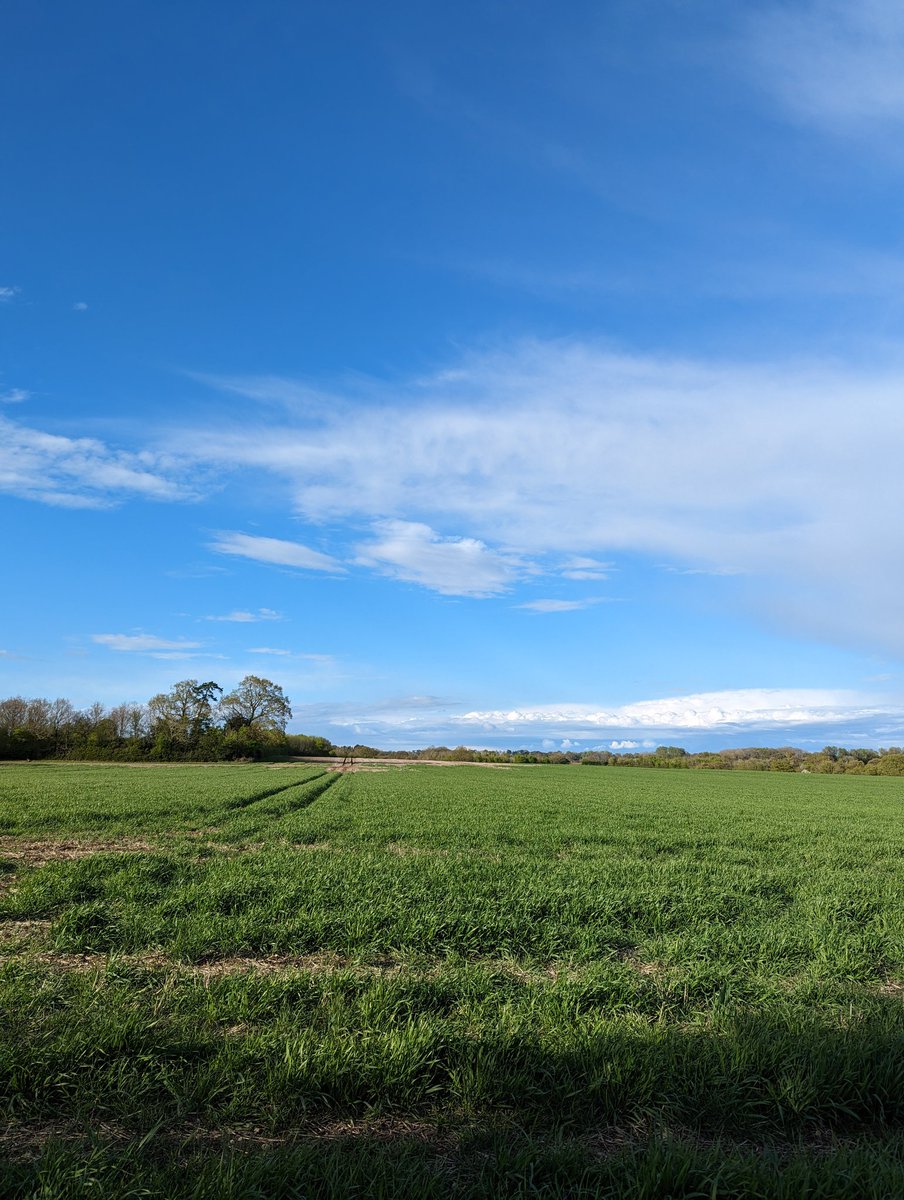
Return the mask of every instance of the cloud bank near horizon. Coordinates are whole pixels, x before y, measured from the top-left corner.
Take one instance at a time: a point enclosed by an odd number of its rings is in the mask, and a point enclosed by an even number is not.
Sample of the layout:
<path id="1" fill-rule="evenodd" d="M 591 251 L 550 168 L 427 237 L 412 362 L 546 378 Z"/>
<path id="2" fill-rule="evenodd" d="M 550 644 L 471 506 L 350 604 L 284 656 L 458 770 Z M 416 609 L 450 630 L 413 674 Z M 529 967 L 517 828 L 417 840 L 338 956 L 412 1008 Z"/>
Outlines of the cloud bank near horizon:
<path id="1" fill-rule="evenodd" d="M 539 746 L 543 741 L 570 742 L 577 748 L 617 743 L 622 749 L 681 740 L 704 746 L 733 739 L 762 738 L 767 742 L 848 740 L 861 744 L 883 738 L 892 743 L 904 736 L 904 705 L 846 690 L 753 688 L 676 696 L 602 709 L 588 704 L 522 706 L 509 709 L 459 711 L 462 706 L 434 697 L 413 697 L 370 704 L 305 705 L 294 709 L 295 725 L 327 728 L 335 741 L 375 740 L 376 745 L 402 748 L 427 744 L 465 744 L 471 746 Z"/>

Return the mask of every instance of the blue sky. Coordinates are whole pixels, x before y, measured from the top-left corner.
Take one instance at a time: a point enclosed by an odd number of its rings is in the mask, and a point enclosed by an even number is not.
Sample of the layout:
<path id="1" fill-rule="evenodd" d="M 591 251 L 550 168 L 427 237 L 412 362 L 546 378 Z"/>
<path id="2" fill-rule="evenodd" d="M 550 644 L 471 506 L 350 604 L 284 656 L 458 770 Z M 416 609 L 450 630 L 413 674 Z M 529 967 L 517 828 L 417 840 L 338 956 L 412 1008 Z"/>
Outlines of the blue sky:
<path id="1" fill-rule="evenodd" d="M 295 707 L 294 729 L 391 747 L 436 743 L 523 746 L 904 743 L 904 472 L 904 137 L 904 9 L 886 0 L 738 2 L 510 3 L 96 3 L 86 6 L 8 0 L 2 18 L 3 241 L 0 269 L 0 503 L 3 511 L 0 694 L 66 695 L 79 704 L 141 700 L 187 676 L 231 684 L 249 671 L 281 682 Z"/>

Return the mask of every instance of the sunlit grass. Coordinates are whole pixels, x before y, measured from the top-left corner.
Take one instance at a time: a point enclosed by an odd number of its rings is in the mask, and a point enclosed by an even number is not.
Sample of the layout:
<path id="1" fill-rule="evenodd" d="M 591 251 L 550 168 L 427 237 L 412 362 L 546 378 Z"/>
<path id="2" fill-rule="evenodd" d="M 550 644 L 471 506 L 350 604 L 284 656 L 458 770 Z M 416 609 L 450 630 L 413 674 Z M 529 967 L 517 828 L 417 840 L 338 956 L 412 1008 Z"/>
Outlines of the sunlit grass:
<path id="1" fill-rule="evenodd" d="M 904 1113 L 904 901 L 901 869 L 904 784 L 894 779 L 527 768 L 424 768 L 346 775 L 293 766 L 150 769 L 54 766 L 0 768 L 1 950 L 0 1098 L 11 1125 L 9 1194 L 84 1194 L 92 1187 L 122 1195 L 140 1177 L 155 1195 L 280 1194 L 280 1178 L 301 1180 L 299 1195 L 897 1196 L 904 1188 L 900 1135 Z M 29 1130 L 51 1138 L 43 1154 L 29 1156 Z"/>

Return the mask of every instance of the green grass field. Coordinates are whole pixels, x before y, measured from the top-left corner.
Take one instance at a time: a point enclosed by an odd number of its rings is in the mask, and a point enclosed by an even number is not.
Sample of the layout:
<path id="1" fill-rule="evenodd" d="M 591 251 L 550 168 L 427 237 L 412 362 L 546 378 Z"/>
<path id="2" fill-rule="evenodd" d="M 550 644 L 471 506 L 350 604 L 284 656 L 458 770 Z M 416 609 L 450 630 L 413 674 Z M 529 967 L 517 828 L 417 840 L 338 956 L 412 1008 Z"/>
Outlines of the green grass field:
<path id="1" fill-rule="evenodd" d="M 336 775 L 320 765 L 121 767 L 37 764 L 0 766 L 0 1088 L 3 1197 L 676 1197 L 897 1198 L 904 1186 L 904 781 L 884 778 L 547 767 L 424 767 Z"/>

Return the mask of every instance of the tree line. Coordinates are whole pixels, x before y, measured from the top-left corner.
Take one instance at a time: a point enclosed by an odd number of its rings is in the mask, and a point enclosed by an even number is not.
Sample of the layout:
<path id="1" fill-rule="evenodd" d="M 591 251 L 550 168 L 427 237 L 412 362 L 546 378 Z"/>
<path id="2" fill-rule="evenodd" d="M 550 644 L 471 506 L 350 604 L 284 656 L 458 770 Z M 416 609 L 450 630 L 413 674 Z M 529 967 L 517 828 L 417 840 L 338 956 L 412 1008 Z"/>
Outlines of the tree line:
<path id="1" fill-rule="evenodd" d="M 210 761 L 257 757 L 290 752 L 285 727 L 291 716 L 291 705 L 280 686 L 267 679 L 249 674 L 229 693 L 214 681 L 183 680 L 175 683 L 170 691 L 152 696 L 145 704 L 124 703 L 108 708 L 99 702 L 78 710 L 68 699 L 26 699 L 17 695 L 0 701 L 0 757 L 9 759 L 56 757 L 108 760 L 189 760 Z"/>
<path id="2" fill-rule="evenodd" d="M 388 751 L 363 744 L 337 746 L 324 736 L 285 733 L 292 707 L 282 688 L 271 680 L 249 674 L 229 693 L 214 681 L 182 680 L 143 703 L 124 703 L 108 708 L 98 702 L 80 710 L 66 699 L 28 699 L 18 696 L 0 700 L 0 759 L 68 758 L 86 760 L 141 761 L 210 761 L 289 756 L 396 759 L 509 764 L 541 763 L 550 765 L 623 766 L 672 769 L 711 769 L 811 773 L 904 776 L 904 748 L 850 749 L 830 745 L 812 753 L 791 746 L 738 748 L 692 753 L 681 747 L 663 745 L 648 751 L 595 751 L 477 750 L 466 747 L 431 746 L 411 751 Z"/>
<path id="3" fill-rule="evenodd" d="M 541 751 L 522 748 L 513 750 L 476 750 L 466 747 L 432 746 L 413 751 L 386 751 L 360 744 L 353 747 L 336 747 L 334 751 L 352 757 L 388 757 L 400 759 L 507 764 L 531 764 L 605 766 L 628 766 L 649 768 L 746 770 L 830 774 L 887 775 L 904 776 L 904 748 L 893 746 L 876 750 L 863 748 L 849 749 L 831 745 L 812 753 L 792 746 L 732 748 L 719 751 L 689 752 L 681 747 L 664 745 L 648 751 Z"/>

